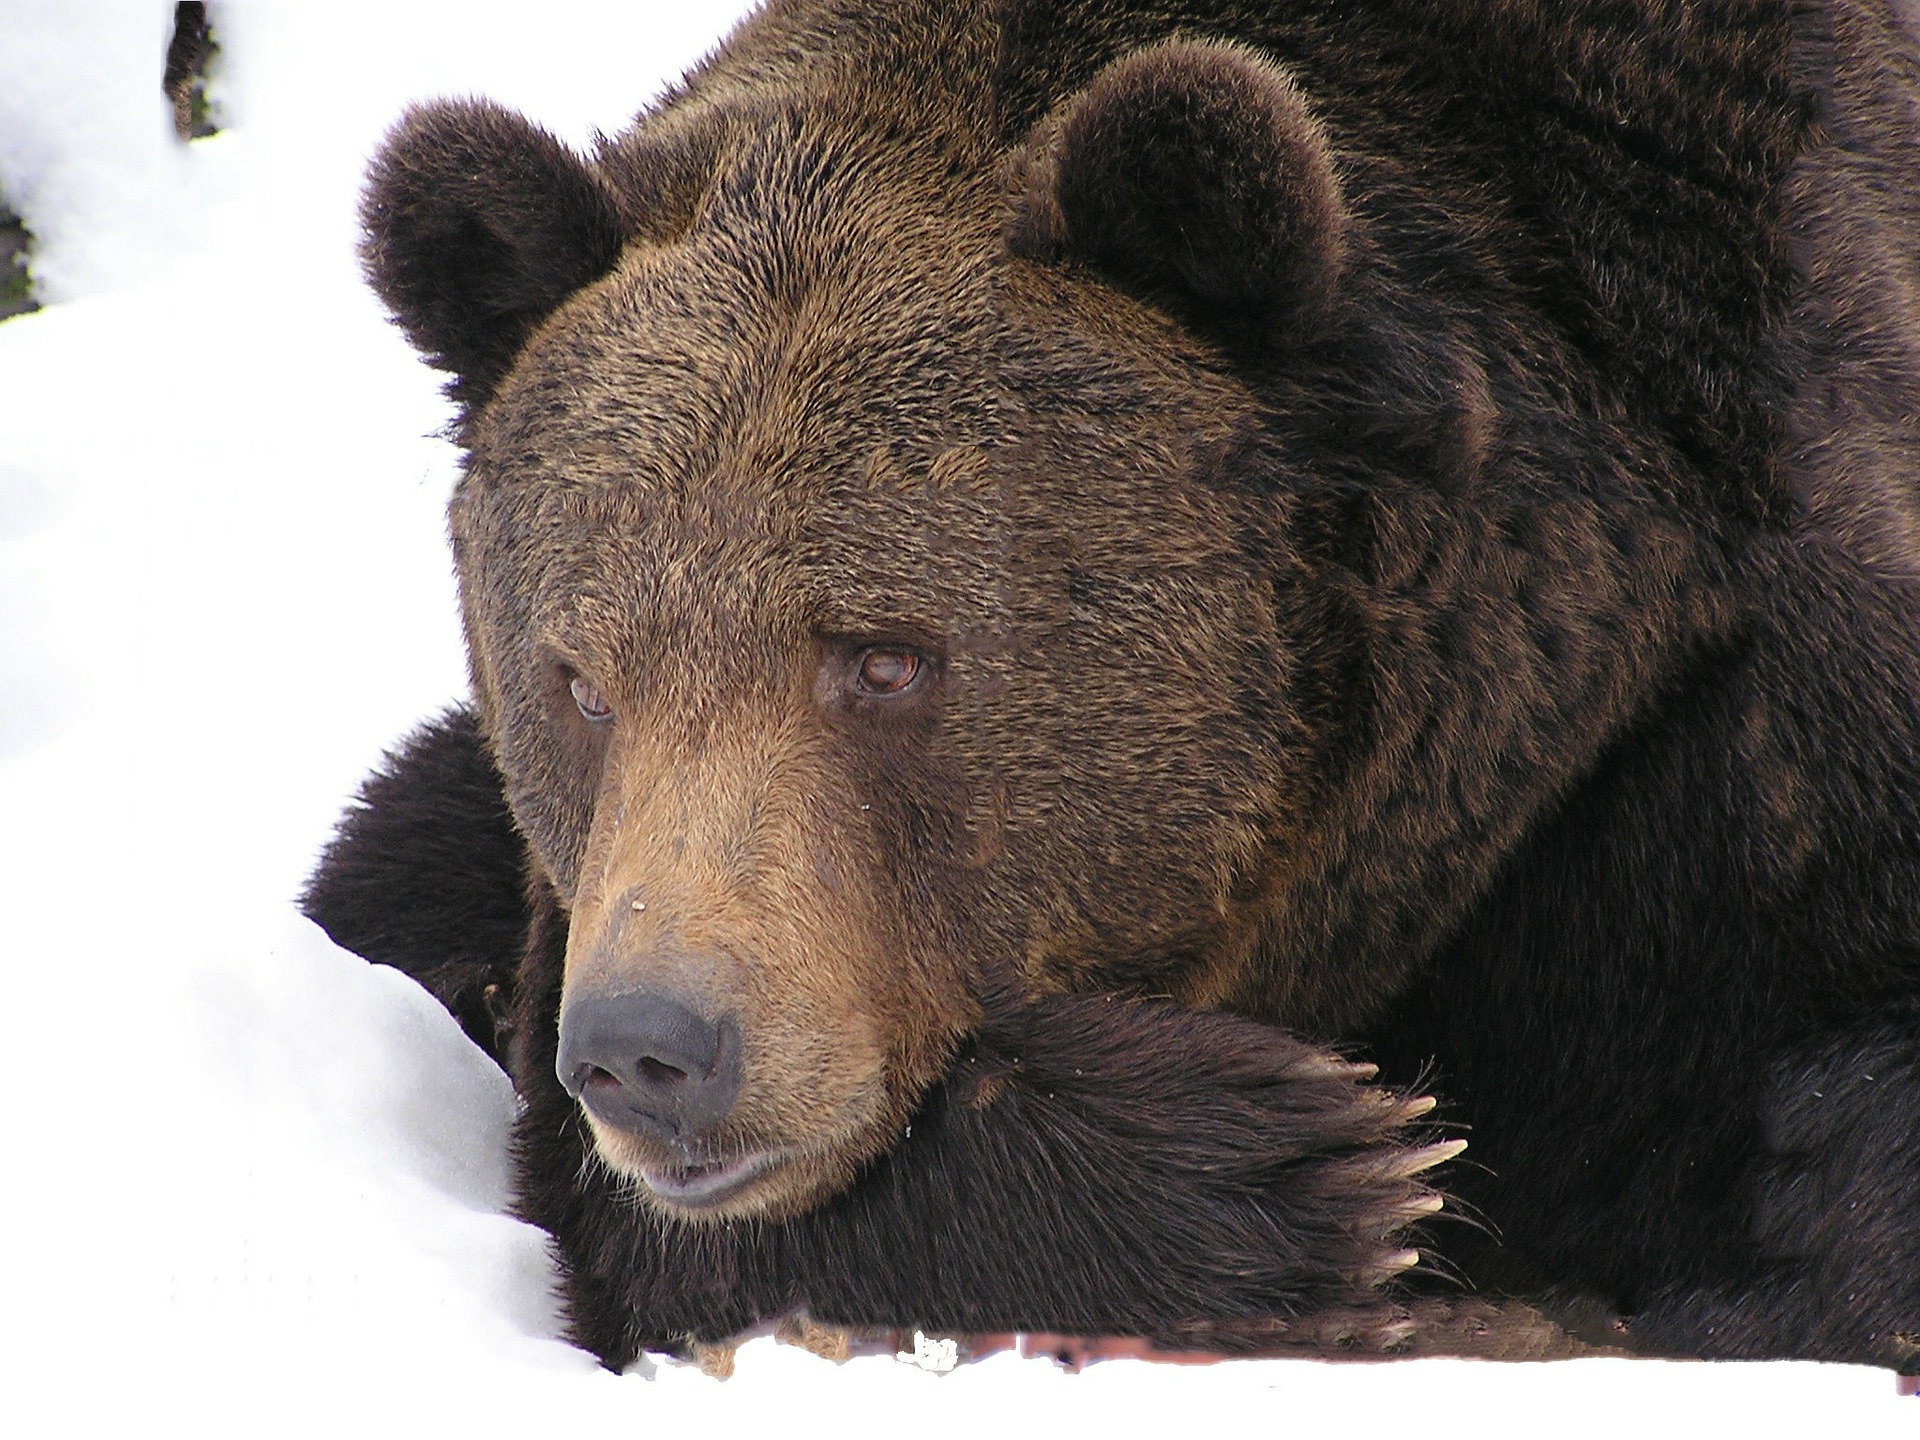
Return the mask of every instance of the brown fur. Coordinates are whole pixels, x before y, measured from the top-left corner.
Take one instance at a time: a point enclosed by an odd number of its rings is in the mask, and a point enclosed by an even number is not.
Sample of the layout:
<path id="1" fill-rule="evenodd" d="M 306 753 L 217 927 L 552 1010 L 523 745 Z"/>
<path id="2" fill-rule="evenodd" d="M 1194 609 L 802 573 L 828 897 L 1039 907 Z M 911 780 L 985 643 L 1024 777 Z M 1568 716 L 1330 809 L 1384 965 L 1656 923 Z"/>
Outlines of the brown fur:
<path id="1" fill-rule="evenodd" d="M 451 514 L 478 708 L 545 893 L 569 915 L 563 1004 L 655 991 L 744 1036 L 743 1088 L 724 1124 L 693 1142 L 596 1129 L 598 1154 L 622 1173 L 765 1151 L 782 1163 L 700 1219 L 802 1218 L 884 1162 L 982 1018 L 982 987 L 1160 996 L 1374 1046 L 1401 1086 L 1438 1060 L 1493 1169 L 1462 1183 L 1507 1244 L 1459 1242 L 1482 1284 L 1600 1294 L 1677 1350 L 1726 1345 L 1716 1305 L 1758 1315 L 1738 1350 L 1883 1357 L 1906 1311 L 1920 1234 L 1904 1199 L 1837 1234 L 1793 1192 L 1772 1138 L 1798 1127 L 1794 1085 L 1874 1046 L 1910 1092 L 1920 965 L 1913 838 L 1920 618 L 1913 596 L 1915 323 L 1913 199 L 1893 178 L 1911 136 L 1915 62 L 1894 16 L 1878 4 L 1116 5 L 799 0 L 767 7 L 653 112 L 587 160 L 484 103 L 416 111 L 377 162 L 367 201 L 369 273 L 420 347 L 455 372 L 469 461 Z M 1801 1163 L 1821 1174 L 1870 1152 L 1876 1192 L 1914 1189 L 1893 1103 L 1857 1093 Z M 869 645 L 917 650 L 931 676 L 908 700 L 874 702 L 848 680 Z M 568 692 L 578 677 L 611 702 L 611 720 L 584 720 Z M 599 1325 L 633 1321 L 605 1298 L 576 1302 Z M 1837 1321 L 1823 1295 L 1868 1295 Z"/>
<path id="2" fill-rule="evenodd" d="M 1505 427 L 1502 467 L 1458 477 L 1474 503 L 1443 508 L 1410 492 L 1378 546 L 1419 568 L 1346 593 L 1370 639 L 1372 754 L 1334 787 L 1349 712 L 1301 713 L 1331 640 L 1325 620 L 1272 607 L 1327 567 L 1289 533 L 1309 450 L 1280 450 L 1258 420 L 1262 401 L 1314 416 L 1327 360 L 1258 396 L 1184 332 L 1091 277 L 999 259 L 1002 168 L 976 130 L 957 64 L 906 124 L 886 50 L 819 95 L 741 90 L 709 120 L 725 132 L 697 231 L 668 245 L 632 244 L 604 282 L 574 295 L 536 332 L 490 405 L 471 414 L 469 471 L 453 511 L 482 715 L 501 745 L 513 802 L 562 894 L 586 909 L 572 955 L 603 954 L 607 876 L 662 897 L 643 928 L 656 938 L 690 926 L 706 949 L 690 992 L 749 1014 L 750 1083 L 731 1143 L 790 1144 L 832 1154 L 759 1202 L 797 1204 L 885 1143 L 967 1024 L 966 977 L 992 958 L 1046 987 L 1132 984 L 1340 1034 L 1444 933 L 1530 816 L 1586 764 L 1632 698 L 1728 622 L 1694 540 L 1637 475 L 1663 469 L 1638 434 L 1545 403 L 1539 337 L 1499 343 L 1531 363 L 1481 380 Z M 947 713 L 923 734 L 820 713 L 811 696 L 822 645 L 898 636 L 938 650 Z M 1403 393 L 1408 358 L 1375 355 L 1423 304 L 1390 270 L 1354 277 L 1342 347 L 1378 361 L 1385 448 L 1455 402 Z M 716 846 L 734 857 L 703 884 L 734 902 L 718 928 L 680 868 L 630 863 L 621 847 L 653 843 L 626 812 L 713 827 L 685 853 L 690 874 Z M 562 662 L 616 699 L 619 737 L 603 762 L 569 740 Z M 1574 457 L 1608 496 L 1537 504 L 1546 454 Z M 841 873 L 878 880 L 867 916 L 818 883 L 813 846 Z M 802 950 L 809 912 L 854 916 L 837 943 Z M 781 815 L 804 816 L 793 845 L 770 843 Z M 1036 473 L 1076 476 L 1073 492 L 1024 483 Z M 1468 645 L 1434 646 L 1435 613 Z"/>
<path id="3" fill-rule="evenodd" d="M 555 1084 L 528 1088 L 515 1156 L 524 1175 L 544 1178 L 522 1189 L 522 1209 L 565 1237 L 574 1338 L 617 1367 L 639 1352 L 723 1341 L 761 1322 L 797 1313 L 829 1325 L 917 1327 L 959 1333 L 1045 1329 L 1141 1336 L 1175 1348 L 1246 1352 L 1336 1341 L 1372 1354 L 1406 1344 L 1413 1325 L 1384 1287 L 1417 1262 L 1409 1232 L 1440 1209 L 1426 1175 L 1458 1149 L 1415 1128 L 1432 1104 L 1361 1084 L 1368 1071 L 1243 1019 L 1110 996 L 1066 996 L 1034 1001 L 988 986 L 978 1027 L 886 1152 L 837 1193 L 788 1216 L 682 1224 L 609 1165 L 582 1166 L 582 1112 Z M 519 1076 L 552 1075 L 562 971 L 565 922 L 550 902 L 538 902 L 521 980 L 513 1065 Z"/>

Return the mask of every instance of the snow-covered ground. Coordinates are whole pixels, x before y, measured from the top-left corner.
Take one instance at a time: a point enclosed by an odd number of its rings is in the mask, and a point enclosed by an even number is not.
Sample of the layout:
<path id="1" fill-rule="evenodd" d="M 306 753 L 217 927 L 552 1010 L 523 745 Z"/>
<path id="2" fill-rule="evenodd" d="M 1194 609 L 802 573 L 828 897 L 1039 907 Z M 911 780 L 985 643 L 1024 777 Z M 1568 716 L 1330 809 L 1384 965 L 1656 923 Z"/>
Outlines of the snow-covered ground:
<path id="1" fill-rule="evenodd" d="M 557 1339 L 543 1237 L 501 1215 L 509 1085 L 410 982 L 333 948 L 291 903 L 344 798 L 386 744 L 464 689 L 440 509 L 456 469 L 436 377 L 419 366 L 358 281 L 353 214 L 364 157 L 408 99 L 473 91 L 517 105 L 575 143 L 614 127 L 725 31 L 738 3 L 217 4 L 223 134 L 187 147 L 174 142 L 158 82 L 171 6 L 134 0 L 0 0 L 0 189 L 36 230 L 43 311 L 0 325 L 0 953 L 11 1010 L 0 1157 L 0 1431 L 12 1436 L 116 1434 L 189 1424 L 201 1435 L 524 1433 L 605 1421 L 630 1434 L 677 1423 L 801 1433 L 1240 1430 L 1358 1434 L 1665 1434 L 1682 1424 L 1754 1435 L 1920 1434 L 1920 1408 L 1882 1372 L 1810 1366 L 1237 1363 L 1192 1369 L 1109 1361 L 1076 1376 L 1005 1354 L 940 1378 L 882 1357 L 839 1368 L 765 1340 L 748 1345 L 731 1382 L 666 1362 L 614 1377 Z"/>

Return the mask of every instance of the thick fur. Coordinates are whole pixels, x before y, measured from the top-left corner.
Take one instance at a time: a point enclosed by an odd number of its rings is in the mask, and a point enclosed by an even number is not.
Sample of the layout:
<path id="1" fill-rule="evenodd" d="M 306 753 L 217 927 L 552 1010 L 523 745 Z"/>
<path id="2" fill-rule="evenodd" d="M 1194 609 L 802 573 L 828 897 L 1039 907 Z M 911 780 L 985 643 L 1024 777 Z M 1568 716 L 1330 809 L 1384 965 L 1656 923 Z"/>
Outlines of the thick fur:
<path id="1" fill-rule="evenodd" d="M 300 898 L 303 911 L 341 945 L 375 962 L 393 966 L 416 979 L 447 1007 L 473 1041 L 504 1065 L 517 969 L 529 928 L 526 851 L 503 795 L 501 777 L 486 753 L 473 713 L 461 708 L 418 730 L 365 782 Z"/>
<path id="2" fill-rule="evenodd" d="M 1485 1294 L 1596 1299 L 1655 1350 L 1912 1362 L 1920 1326 L 1920 870 L 1920 462 L 1914 103 L 1920 80 L 1900 12 L 1882 3 L 1139 4 L 798 0 L 768 7 L 627 133 L 575 161 L 520 121 L 456 106 L 416 112 L 377 164 L 367 215 L 372 279 L 425 350 L 454 368 L 470 462 L 452 516 L 480 722 L 541 885 L 568 922 L 560 998 L 520 1016 L 523 1040 L 576 994 L 659 988 L 749 1036 L 745 1086 L 712 1154 L 800 1153 L 737 1213 L 795 1225 L 861 1192 L 995 1022 L 987 995 L 1125 992 L 1236 1013 L 1369 1054 L 1403 1094 L 1428 1070 L 1479 1160 L 1451 1182 L 1487 1225 L 1448 1237 L 1446 1262 Z M 608 1273 L 566 1169 L 529 1139 L 522 1189 L 578 1274 Z M 876 641 L 924 654 L 932 680 L 899 706 L 859 700 L 847 667 Z M 654 1333 L 619 1286 L 573 1293 L 582 1336 Z M 500 212 L 547 240 L 449 252 L 429 238 Z M 635 1175 L 659 1152 L 602 1129 L 593 1153 Z M 549 1069 L 519 1063 L 530 1111 L 559 1092 Z M 567 688 L 584 677 L 613 711 L 584 723 Z"/>
<path id="3" fill-rule="evenodd" d="M 1076 257 L 1133 289 L 1165 299 L 1196 325 L 1212 333 L 1257 340 L 1311 327 L 1331 306 L 1345 251 L 1347 220 L 1327 141 L 1289 75 L 1256 55 L 1225 45 L 1170 41 L 1114 64 L 1068 104 L 1056 125 L 1043 125 L 1015 157 L 1018 194 L 1005 231 L 1011 251 L 1036 258 Z"/>
<path id="4" fill-rule="evenodd" d="M 982 1029 L 925 1099 L 897 1145 L 830 1201 L 789 1220 L 681 1224 L 658 1216 L 622 1178 L 596 1163 L 580 1110 L 556 1083 L 527 1085 L 528 1112 L 515 1130 L 520 1212 L 559 1239 L 575 1340 L 617 1367 L 640 1352 L 729 1339 L 761 1322 L 800 1313 L 827 1324 L 980 1332 L 1043 1329 L 1146 1337 L 1179 1348 L 1249 1349 L 1279 1345 L 1302 1320 L 1339 1312 L 1354 1346 L 1379 1350 L 1405 1339 L 1408 1327 L 1384 1287 L 1413 1261 L 1406 1232 L 1438 1204 L 1418 1176 L 1451 1148 L 1410 1148 L 1407 1124 L 1429 1105 L 1357 1083 L 1361 1070 L 1262 1025 L 1153 1002 L 1089 996 L 989 1003 Z M 552 1076 L 566 923 L 549 905 L 539 917 L 525 966 L 513 1070 L 523 1077 Z"/>
<path id="5" fill-rule="evenodd" d="M 370 176 L 363 211 L 369 233 L 380 236 L 368 261 L 382 298 L 398 314 L 408 316 L 407 335 L 435 364 L 456 373 L 455 394 L 468 406 L 483 404 L 532 330 L 564 297 L 610 267 L 625 239 L 613 198 L 572 151 L 516 114 L 484 100 L 417 110 L 404 120 Z"/>

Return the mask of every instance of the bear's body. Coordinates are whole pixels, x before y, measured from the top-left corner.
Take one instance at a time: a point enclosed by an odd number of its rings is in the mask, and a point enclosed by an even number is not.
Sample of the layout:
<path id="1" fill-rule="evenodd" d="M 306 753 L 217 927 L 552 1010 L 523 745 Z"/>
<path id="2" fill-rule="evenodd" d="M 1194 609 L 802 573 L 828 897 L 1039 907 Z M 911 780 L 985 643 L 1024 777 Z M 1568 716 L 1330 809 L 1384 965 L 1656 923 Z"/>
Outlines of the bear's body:
<path id="1" fill-rule="evenodd" d="M 503 985 L 500 935 L 526 917 L 513 1061 L 523 1209 L 557 1234 L 579 1335 L 610 1358 L 810 1306 L 822 1319 L 1063 1329 L 1115 1323 L 1168 1339 L 1247 1321 L 1260 1297 L 1150 1267 L 1075 1265 L 1080 1290 L 997 1290 L 983 1258 L 1025 1254 L 978 1206 L 1040 1188 L 1085 1198 L 1044 1221 L 1089 1256 L 1117 1232 L 1086 1190 L 1100 1178 L 1018 1157 L 1135 1153 L 1141 1235 L 1253 1233 L 1163 1178 L 1168 1134 L 1260 1154 L 1262 1233 L 1321 1237 L 1247 1280 L 1296 1320 L 1417 1290 L 1393 1273 L 1401 1228 L 1428 1208 L 1414 1177 L 1441 1152 L 1407 1129 L 1420 1108 L 1399 1096 L 1429 1085 L 1474 1147 L 1446 1176 L 1463 1207 L 1485 1219 L 1443 1232 L 1445 1265 L 1485 1293 L 1616 1307 L 1651 1351 L 1912 1361 L 1920 1335 L 1920 192 L 1912 40 L 1880 4 L 775 4 L 591 163 L 482 105 L 411 116 L 377 164 L 367 206 L 374 283 L 422 349 L 455 373 L 470 459 L 453 522 L 478 702 L 478 731 L 439 733 L 377 795 L 315 882 L 314 913 L 364 952 L 427 973 L 443 994 Z M 1386 1094 L 1338 1070 L 1338 1102 L 1295 1112 L 1287 1099 L 1320 1073 L 1294 1052 L 1155 1004 L 1115 1009 L 1141 1040 L 1136 1123 L 1091 1095 L 1070 1124 L 1023 1092 L 1021 1075 L 972 1091 L 947 1072 L 1097 991 L 1231 1011 L 1377 1062 Z M 503 859 L 524 834 L 531 902 L 505 922 L 395 928 L 402 878 L 441 862 L 384 859 L 447 788 L 423 755 L 453 755 L 476 813 L 494 804 L 484 739 L 512 807 L 473 827 L 489 896 L 513 891 Z M 835 1290 L 848 1235 L 880 1245 L 925 1211 L 937 1245 L 883 1298 Z M 1181 1035 L 1242 1098 L 1213 1113 L 1178 1084 Z M 942 1208 L 950 1163 L 984 1172 L 968 1207 Z M 916 1106 L 950 1150 L 909 1134 Z"/>

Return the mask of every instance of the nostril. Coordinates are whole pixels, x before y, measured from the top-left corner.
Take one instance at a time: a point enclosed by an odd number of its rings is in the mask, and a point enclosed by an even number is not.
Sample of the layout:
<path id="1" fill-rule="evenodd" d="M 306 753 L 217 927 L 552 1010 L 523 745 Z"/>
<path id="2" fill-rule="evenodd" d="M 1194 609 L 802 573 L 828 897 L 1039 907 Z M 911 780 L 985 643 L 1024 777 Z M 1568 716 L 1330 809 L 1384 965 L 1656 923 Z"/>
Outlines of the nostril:
<path id="1" fill-rule="evenodd" d="M 642 1057 L 637 1064 L 638 1072 L 643 1081 L 655 1086 L 668 1086 L 688 1079 L 687 1071 L 652 1057 Z"/>
<path id="2" fill-rule="evenodd" d="M 619 1087 L 620 1082 L 616 1076 L 599 1066 L 582 1062 L 572 1067 L 567 1074 L 565 1087 L 570 1094 L 577 1096 L 590 1088 L 602 1090 Z"/>

